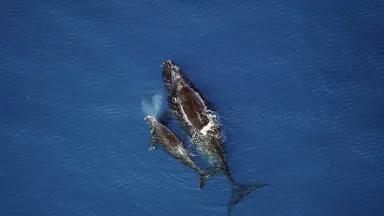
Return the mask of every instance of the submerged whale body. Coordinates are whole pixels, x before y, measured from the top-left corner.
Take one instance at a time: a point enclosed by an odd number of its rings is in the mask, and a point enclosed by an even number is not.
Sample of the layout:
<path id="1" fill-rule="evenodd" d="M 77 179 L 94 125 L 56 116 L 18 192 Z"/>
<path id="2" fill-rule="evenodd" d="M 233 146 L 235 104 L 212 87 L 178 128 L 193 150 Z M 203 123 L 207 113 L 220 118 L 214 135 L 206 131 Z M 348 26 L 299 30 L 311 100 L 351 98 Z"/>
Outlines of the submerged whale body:
<path id="1" fill-rule="evenodd" d="M 154 150 L 157 145 L 161 145 L 167 153 L 168 153 L 177 160 L 186 166 L 189 167 L 198 173 L 199 177 L 199 188 L 202 189 L 210 174 L 210 171 L 204 170 L 199 167 L 191 158 L 187 149 L 185 149 L 183 144 L 177 136 L 169 129 L 164 125 L 151 116 L 146 116 L 144 119 L 150 128 L 151 136 L 150 144 L 149 149 Z"/>
<path id="2" fill-rule="evenodd" d="M 164 85 L 167 93 L 167 98 L 170 109 L 179 121 L 195 147 L 201 155 L 211 166 L 220 170 L 228 179 L 232 187 L 232 194 L 228 202 L 228 215 L 230 215 L 234 206 L 247 195 L 256 189 L 269 185 L 265 183 L 256 183 L 248 185 L 239 184 L 232 176 L 228 166 L 225 153 L 223 136 L 220 127 L 217 114 L 207 106 L 207 104 L 201 95 L 193 86 L 189 80 L 184 75 L 179 67 L 171 61 L 167 60 L 162 64 Z"/>

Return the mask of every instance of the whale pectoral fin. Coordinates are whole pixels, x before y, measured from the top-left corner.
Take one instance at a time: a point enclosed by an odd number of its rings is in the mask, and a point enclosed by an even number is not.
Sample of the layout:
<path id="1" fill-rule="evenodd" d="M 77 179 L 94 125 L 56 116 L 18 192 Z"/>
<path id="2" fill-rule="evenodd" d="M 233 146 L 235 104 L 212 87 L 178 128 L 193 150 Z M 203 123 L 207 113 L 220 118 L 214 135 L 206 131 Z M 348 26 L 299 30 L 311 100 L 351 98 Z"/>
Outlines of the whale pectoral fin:
<path id="1" fill-rule="evenodd" d="M 152 151 L 156 149 L 156 144 L 157 144 L 155 140 L 152 138 L 150 138 L 149 143 L 149 151 Z"/>

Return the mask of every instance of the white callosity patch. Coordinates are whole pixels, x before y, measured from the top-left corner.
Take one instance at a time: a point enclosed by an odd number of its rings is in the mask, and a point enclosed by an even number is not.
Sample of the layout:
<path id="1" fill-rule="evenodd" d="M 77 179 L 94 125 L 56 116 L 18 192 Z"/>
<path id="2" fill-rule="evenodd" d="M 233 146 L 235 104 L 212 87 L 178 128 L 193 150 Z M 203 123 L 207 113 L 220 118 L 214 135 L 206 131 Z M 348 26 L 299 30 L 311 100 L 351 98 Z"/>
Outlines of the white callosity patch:
<path id="1" fill-rule="evenodd" d="M 172 76 L 172 82 L 176 83 L 176 82 L 180 80 L 181 78 L 180 74 L 175 71 L 179 71 L 179 68 L 176 66 L 172 66 L 173 70 L 172 71 L 171 78 Z"/>
<path id="2" fill-rule="evenodd" d="M 208 124 L 203 127 L 200 131 L 203 135 L 207 135 L 207 132 L 211 130 L 212 130 L 213 126 L 214 126 L 214 122 L 211 117 L 208 118 L 210 119 L 208 123 Z"/>
<path id="3" fill-rule="evenodd" d="M 154 117 L 150 116 L 147 116 L 143 119 L 145 119 L 145 121 L 149 122 L 150 126 L 150 131 L 153 136 L 154 134 L 155 127 L 154 124 L 154 120 L 155 122 Z"/>
<path id="4" fill-rule="evenodd" d="M 177 150 L 179 154 L 184 156 L 185 155 L 187 154 L 185 150 L 182 146 L 177 146 Z"/>

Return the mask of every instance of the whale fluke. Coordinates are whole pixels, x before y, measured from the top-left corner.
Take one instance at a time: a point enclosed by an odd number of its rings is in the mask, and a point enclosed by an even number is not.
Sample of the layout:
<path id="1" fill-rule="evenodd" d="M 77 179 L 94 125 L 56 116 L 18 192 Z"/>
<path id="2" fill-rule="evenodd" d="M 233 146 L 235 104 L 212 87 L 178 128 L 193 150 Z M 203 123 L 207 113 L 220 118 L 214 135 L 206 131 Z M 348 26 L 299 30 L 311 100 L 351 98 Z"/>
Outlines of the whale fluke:
<path id="1" fill-rule="evenodd" d="M 232 183 L 232 192 L 229 200 L 228 203 L 227 215 L 230 216 L 235 205 L 237 204 L 241 201 L 248 195 L 260 188 L 267 186 L 269 186 L 269 184 L 267 183 L 257 182 L 259 183 L 246 184 Z"/>

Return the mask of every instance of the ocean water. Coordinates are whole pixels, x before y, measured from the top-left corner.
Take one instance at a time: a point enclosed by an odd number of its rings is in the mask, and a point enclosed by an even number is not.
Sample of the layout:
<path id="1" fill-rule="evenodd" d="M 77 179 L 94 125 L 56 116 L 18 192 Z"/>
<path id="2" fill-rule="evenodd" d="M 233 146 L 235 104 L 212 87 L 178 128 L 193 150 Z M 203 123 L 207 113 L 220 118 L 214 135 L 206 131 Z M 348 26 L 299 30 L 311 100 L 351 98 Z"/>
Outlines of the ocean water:
<path id="1" fill-rule="evenodd" d="M 149 0 L 22 1 L 18 0 L 1 0 L 0 5 L 0 216 L 54 216 L 198 215 L 217 216 L 226 215 L 226 204 L 231 190 L 225 177 L 218 176 L 209 180 L 204 191 L 198 191 L 197 175 L 171 158 L 163 151 L 148 152 L 149 131 L 143 120 L 141 101 L 157 94 L 164 94 L 160 64 L 167 59 L 173 59 L 218 112 L 227 138 L 228 162 L 235 178 L 245 183 L 257 180 L 268 182 L 272 185 L 258 190 L 235 207 L 232 215 L 295 216 L 299 215 L 328 216 L 384 216 L 384 1 L 355 0 L 223 1 Z"/>

